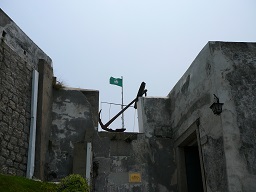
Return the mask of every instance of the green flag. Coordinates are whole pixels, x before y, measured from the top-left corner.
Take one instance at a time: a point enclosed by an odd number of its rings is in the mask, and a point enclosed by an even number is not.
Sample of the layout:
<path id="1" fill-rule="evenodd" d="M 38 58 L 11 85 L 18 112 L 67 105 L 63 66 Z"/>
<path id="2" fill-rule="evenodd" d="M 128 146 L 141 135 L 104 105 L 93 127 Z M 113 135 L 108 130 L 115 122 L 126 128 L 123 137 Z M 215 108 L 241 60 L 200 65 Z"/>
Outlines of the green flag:
<path id="1" fill-rule="evenodd" d="M 123 85 L 122 79 L 120 78 L 118 78 L 110 77 L 110 81 L 109 79 L 110 84 L 116 85 L 122 87 Z"/>

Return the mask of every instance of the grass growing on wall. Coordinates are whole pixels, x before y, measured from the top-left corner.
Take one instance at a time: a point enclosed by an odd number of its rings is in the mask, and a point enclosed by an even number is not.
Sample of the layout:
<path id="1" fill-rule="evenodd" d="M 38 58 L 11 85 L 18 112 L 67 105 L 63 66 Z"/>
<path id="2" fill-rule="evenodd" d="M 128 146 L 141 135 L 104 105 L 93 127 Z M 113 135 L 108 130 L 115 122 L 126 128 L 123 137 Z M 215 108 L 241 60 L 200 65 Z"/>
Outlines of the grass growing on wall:
<path id="1" fill-rule="evenodd" d="M 62 179 L 60 183 L 58 184 L 36 181 L 24 178 L 24 177 L 13 176 L 0 174 L 0 192 L 89 192 L 90 187 L 89 186 L 86 180 L 81 176 L 77 174 L 72 174 Z"/>
<path id="2" fill-rule="evenodd" d="M 53 192 L 57 190 L 57 187 L 58 185 L 51 183 L 36 181 L 24 178 L 25 177 L 21 177 L 5 175 L 0 174 L 0 191 L 3 192 Z"/>

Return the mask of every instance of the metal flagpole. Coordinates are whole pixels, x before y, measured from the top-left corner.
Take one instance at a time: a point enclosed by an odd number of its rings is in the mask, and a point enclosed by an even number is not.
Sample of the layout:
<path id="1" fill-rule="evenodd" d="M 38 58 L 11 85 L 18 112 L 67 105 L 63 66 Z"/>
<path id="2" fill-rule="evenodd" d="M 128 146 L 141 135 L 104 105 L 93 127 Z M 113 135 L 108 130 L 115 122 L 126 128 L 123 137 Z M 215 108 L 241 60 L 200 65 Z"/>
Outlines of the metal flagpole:
<path id="1" fill-rule="evenodd" d="M 123 105 L 124 107 L 123 100 L 123 76 L 121 76 L 122 82 L 122 93 L 121 91 L 122 97 L 122 101 L 121 110 L 123 110 Z M 124 113 L 122 113 L 122 118 L 121 116 L 122 122 L 122 128 L 124 128 Z"/>

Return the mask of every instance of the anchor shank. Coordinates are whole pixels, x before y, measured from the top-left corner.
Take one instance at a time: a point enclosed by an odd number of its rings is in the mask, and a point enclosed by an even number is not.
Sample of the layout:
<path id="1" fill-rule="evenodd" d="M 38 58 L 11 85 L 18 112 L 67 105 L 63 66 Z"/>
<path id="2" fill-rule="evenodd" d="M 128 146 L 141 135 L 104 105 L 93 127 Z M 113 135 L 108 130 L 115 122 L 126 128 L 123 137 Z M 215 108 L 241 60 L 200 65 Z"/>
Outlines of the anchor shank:
<path id="1" fill-rule="evenodd" d="M 125 108 L 118 113 L 103 126 L 107 127 L 119 116 L 128 108 L 139 98 L 136 97 L 133 101 L 128 104 Z"/>

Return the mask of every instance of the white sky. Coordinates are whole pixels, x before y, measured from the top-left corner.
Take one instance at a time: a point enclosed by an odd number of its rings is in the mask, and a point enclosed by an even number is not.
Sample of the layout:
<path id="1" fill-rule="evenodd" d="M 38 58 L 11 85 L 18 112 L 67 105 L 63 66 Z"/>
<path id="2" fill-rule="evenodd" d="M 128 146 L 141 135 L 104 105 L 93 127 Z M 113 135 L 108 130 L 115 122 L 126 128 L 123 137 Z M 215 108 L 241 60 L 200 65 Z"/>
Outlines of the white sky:
<path id="1" fill-rule="evenodd" d="M 135 98 L 139 86 L 142 81 L 147 82 L 148 96 L 166 96 L 181 77 L 200 51 L 208 41 L 241 41 L 256 42 L 256 0 L 216 0 L 212 1 L 200 0 L 175 0 L 68 0 L 0 0 L 0 6 L 29 37 L 48 55 L 53 59 L 54 75 L 68 86 L 99 90 L 101 101 L 121 103 L 121 87 L 108 84 L 110 76 L 117 77 L 124 76 L 124 100 L 125 105 Z M 131 107 L 125 114 L 125 126 L 128 131 L 138 131 L 137 124 L 137 116 L 134 123 L 135 110 Z M 120 107 L 101 104 L 103 124 L 118 111 Z M 115 129 L 121 127 L 121 117 L 109 127 Z"/>

